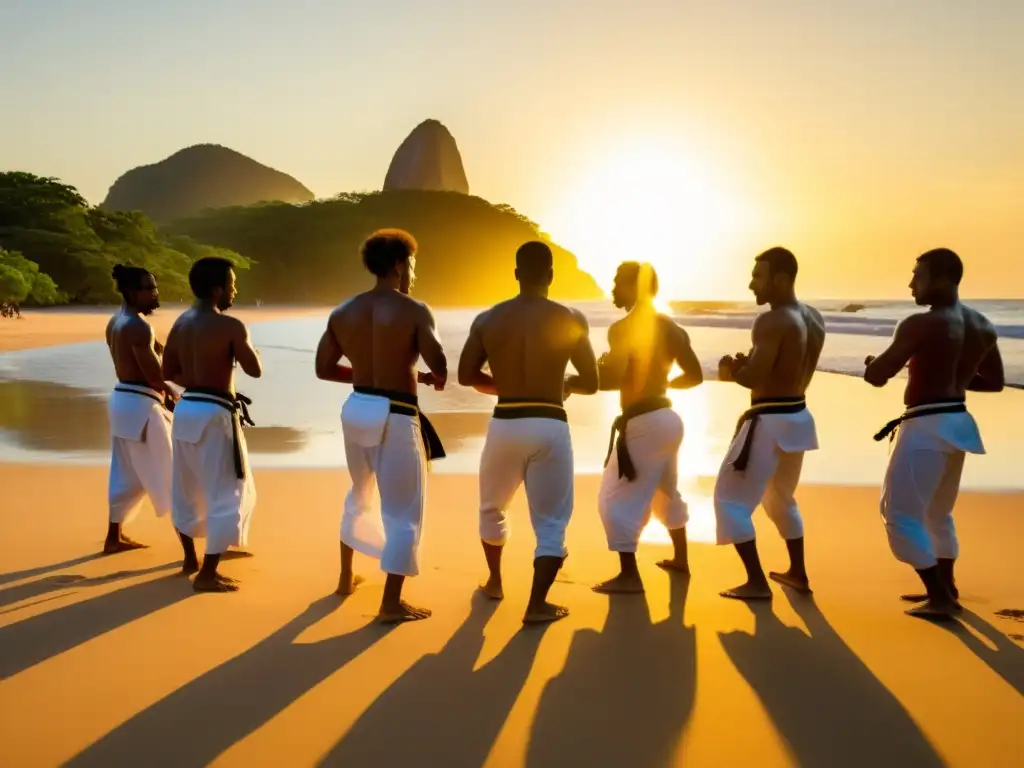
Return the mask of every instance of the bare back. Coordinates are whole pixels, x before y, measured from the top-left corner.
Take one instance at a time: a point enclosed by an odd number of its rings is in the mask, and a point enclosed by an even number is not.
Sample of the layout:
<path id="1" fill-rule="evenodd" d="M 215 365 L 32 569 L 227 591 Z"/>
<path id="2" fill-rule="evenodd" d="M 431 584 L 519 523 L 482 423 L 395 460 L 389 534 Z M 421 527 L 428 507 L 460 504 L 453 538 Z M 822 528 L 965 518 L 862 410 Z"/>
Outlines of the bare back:
<path id="1" fill-rule="evenodd" d="M 699 384 L 702 379 L 700 364 L 692 349 L 688 334 L 669 317 L 648 309 L 634 309 L 624 318 L 613 323 L 609 330 L 609 352 L 602 357 L 600 364 L 601 389 L 620 389 L 620 406 L 624 409 L 638 402 L 665 395 L 669 385 L 669 376 L 674 364 L 678 362 L 690 384 Z"/>
<path id="2" fill-rule="evenodd" d="M 195 306 L 182 314 L 175 322 L 169 334 L 164 355 L 164 375 L 187 388 L 204 388 L 235 394 L 234 370 L 236 361 L 247 375 L 257 378 L 262 374 L 262 366 L 258 354 L 252 345 L 247 328 L 241 321 L 220 312 Z"/>
<path id="3" fill-rule="evenodd" d="M 496 305 L 478 317 L 471 332 L 483 349 L 500 398 L 535 398 L 543 401 L 562 402 L 566 367 L 585 341 L 589 348 L 588 325 L 580 313 L 547 298 L 520 296 Z"/>
<path id="4" fill-rule="evenodd" d="M 152 327 L 141 315 L 121 309 L 107 323 L 105 334 L 118 381 L 124 383 L 145 383 L 159 391 L 163 390 L 159 350 Z"/>
<path id="5" fill-rule="evenodd" d="M 815 308 L 798 302 L 772 309 L 758 317 L 754 324 L 753 335 L 754 346 L 751 352 L 750 363 L 765 366 L 765 375 L 752 390 L 752 398 L 757 399 L 768 399 L 778 397 L 799 397 L 804 396 L 814 374 L 823 347 L 825 336 L 825 326 L 823 317 Z"/>
<path id="6" fill-rule="evenodd" d="M 422 355 L 432 371 L 445 370 L 444 355 L 436 336 L 433 317 L 426 305 L 400 292 L 392 290 L 371 290 L 354 297 L 334 310 L 328 322 L 328 330 L 339 350 L 352 363 L 352 384 L 412 394 L 417 392 L 416 363 Z"/>

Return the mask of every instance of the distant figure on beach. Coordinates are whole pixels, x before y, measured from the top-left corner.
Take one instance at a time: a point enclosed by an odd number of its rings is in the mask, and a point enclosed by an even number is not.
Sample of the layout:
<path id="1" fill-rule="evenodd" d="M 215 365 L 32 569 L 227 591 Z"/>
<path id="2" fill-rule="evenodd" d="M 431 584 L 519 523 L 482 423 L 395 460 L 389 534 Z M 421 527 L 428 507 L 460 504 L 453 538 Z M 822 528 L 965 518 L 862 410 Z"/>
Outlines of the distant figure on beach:
<path id="1" fill-rule="evenodd" d="M 677 488 L 677 461 L 684 434 L 683 422 L 666 395 L 667 388 L 686 389 L 702 384 L 703 374 L 686 331 L 652 305 L 658 290 L 658 276 L 650 264 L 628 261 L 620 265 L 615 276 L 612 297 L 615 306 L 628 311 L 626 317 L 613 323 L 608 330 L 609 351 L 598 360 L 600 390 L 619 390 L 622 413 L 613 423 L 597 505 L 611 551 L 619 553 L 620 574 L 594 587 L 600 593 L 642 593 L 644 588 L 637 565 L 636 552 L 640 536 L 652 513 L 668 530 L 674 545 L 674 556 L 657 564 L 667 570 L 689 575 L 686 530 L 688 509 Z M 677 362 L 683 374 L 669 381 L 669 372 Z"/>
<path id="2" fill-rule="evenodd" d="M 825 323 L 819 311 L 797 300 L 794 285 L 798 269 L 796 257 L 786 248 L 774 247 L 756 256 L 750 286 L 758 305 L 768 304 L 770 309 L 757 317 L 752 327 L 752 348 L 749 355 L 724 356 L 719 362 L 719 379 L 733 381 L 751 390 L 751 406 L 739 419 L 733 439 L 721 466 L 714 492 L 718 544 L 734 544 L 748 575 L 744 585 L 721 592 L 722 597 L 744 600 L 771 599 L 772 593 L 760 562 L 755 539 L 753 513 L 759 502 L 786 541 L 790 562 L 789 571 L 769 573 L 773 580 L 802 592 L 811 592 L 804 559 L 804 528 L 794 494 L 799 481 L 804 453 L 819 448 L 814 420 L 806 405 L 805 394 L 815 370 L 825 339 Z"/>
<path id="3" fill-rule="evenodd" d="M 523 621 L 528 624 L 550 622 L 568 616 L 568 609 L 547 602 L 547 595 L 567 555 L 565 537 L 574 502 L 574 468 L 571 439 L 563 403 L 568 393 L 593 394 L 598 390 L 597 362 L 589 337 L 589 326 L 583 314 L 546 298 L 554 275 L 551 249 L 543 242 L 531 241 L 517 249 L 515 275 L 520 287 L 519 295 L 480 314 L 473 322 L 459 362 L 458 383 L 498 397 L 488 429 L 480 466 L 480 534 L 490 575 L 482 591 L 493 599 L 503 599 L 501 556 L 510 533 L 507 509 L 518 487 L 524 483 L 536 542 L 532 591 Z M 577 373 L 566 378 L 566 366 L 571 361 Z M 488 363 L 490 374 L 481 370 Z"/>
<path id="4" fill-rule="evenodd" d="M 226 314 L 236 296 L 236 277 L 230 260 L 208 256 L 195 262 L 189 272 L 189 283 L 197 301 L 176 320 L 169 333 L 163 360 L 163 376 L 186 387 L 175 410 L 173 426 L 173 467 L 172 510 L 174 523 L 186 551 L 183 572 L 199 572 L 194 581 L 195 591 L 228 592 L 238 590 L 238 582 L 217 572 L 220 560 L 230 547 L 245 547 L 257 497 L 241 423 L 252 424 L 247 408 L 251 401 L 235 391 L 234 370 L 237 363 L 247 375 L 258 379 L 262 374 L 262 361 L 243 322 Z M 206 538 L 206 552 L 200 571 L 194 544 L 195 538 Z"/>
<path id="5" fill-rule="evenodd" d="M 112 447 L 108 489 L 109 516 L 107 533 L 103 548 L 104 555 L 146 547 L 124 535 L 123 527 L 136 516 L 143 497 L 148 495 L 158 517 L 166 516 L 171 510 L 171 476 L 172 464 L 171 425 L 174 391 L 165 384 L 161 369 L 162 346 L 146 318 L 160 305 L 156 278 L 144 268 L 119 264 L 113 267 L 112 276 L 123 299 L 122 307 L 112 316 L 106 327 L 105 336 L 118 380 L 108 400 L 108 412 Z"/>
<path id="6" fill-rule="evenodd" d="M 427 462 L 445 457 L 442 445 L 430 422 L 419 409 L 417 383 L 443 390 L 447 381 L 447 362 L 430 308 L 409 295 L 415 276 L 416 241 L 409 233 L 396 229 L 386 229 L 373 233 L 361 246 L 363 265 L 376 279 L 375 287 L 344 302 L 332 312 L 316 352 L 315 371 L 321 380 L 353 384 L 353 391 L 343 405 L 341 416 L 347 465 L 352 484 L 344 504 L 340 534 L 341 573 L 336 593 L 350 595 L 363 579 L 353 573 L 353 551 L 378 559 L 387 576 L 378 618 L 383 624 L 428 619 L 431 610 L 413 606 L 401 599 L 405 579 L 419 574 L 418 552 L 424 521 Z M 416 372 L 416 364 L 421 355 L 431 372 Z M 338 364 L 346 356 L 352 367 Z"/>
<path id="7" fill-rule="evenodd" d="M 963 272 L 962 261 L 955 252 L 940 247 L 918 256 L 909 287 L 917 304 L 931 309 L 912 315 L 900 322 L 889 346 L 881 355 L 866 358 L 864 379 L 879 388 L 908 365 L 909 378 L 904 395 L 905 411 L 876 434 L 875 440 L 896 436 L 882 490 L 880 506 L 893 555 L 916 570 L 927 592 L 902 596 L 903 600 L 922 604 L 906 611 L 912 616 L 945 619 L 961 609 L 953 571 L 959 548 L 952 514 L 958 493 L 966 453 L 985 453 L 978 427 L 966 408 L 966 391 L 997 392 L 1004 388 L 1004 372 L 995 329 L 988 318 L 959 302 L 958 288 Z"/>

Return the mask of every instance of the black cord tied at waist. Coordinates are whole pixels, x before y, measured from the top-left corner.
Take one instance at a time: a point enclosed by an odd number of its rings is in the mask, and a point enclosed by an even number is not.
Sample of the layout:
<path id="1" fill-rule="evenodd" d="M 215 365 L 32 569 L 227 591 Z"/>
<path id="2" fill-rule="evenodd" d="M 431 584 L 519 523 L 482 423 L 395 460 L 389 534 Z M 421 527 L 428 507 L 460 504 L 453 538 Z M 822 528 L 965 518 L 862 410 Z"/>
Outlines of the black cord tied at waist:
<path id="1" fill-rule="evenodd" d="M 880 441 L 888 437 L 890 441 L 894 440 L 897 432 L 901 424 L 906 421 L 925 416 L 953 413 L 961 413 L 967 410 L 965 400 L 945 400 L 933 403 L 925 403 L 907 408 L 905 412 L 898 417 L 888 422 L 874 437 L 874 441 Z"/>
<path id="2" fill-rule="evenodd" d="M 389 412 L 404 415 L 417 417 L 420 425 L 422 442 L 427 460 L 431 461 L 444 458 L 446 454 L 443 444 L 436 430 L 425 414 L 419 409 L 417 396 L 413 394 L 365 386 L 354 386 L 353 391 L 362 394 L 386 398 L 390 403 Z"/>
<path id="3" fill-rule="evenodd" d="M 146 397 L 160 404 L 170 412 L 173 413 L 174 409 L 174 400 L 166 396 L 161 398 L 147 381 L 121 381 L 114 387 L 114 391 Z M 132 389 L 129 387 L 141 387 L 149 391 L 143 392 L 136 389 Z"/>
<path id="4" fill-rule="evenodd" d="M 241 447 L 241 426 L 256 426 L 250 416 L 247 406 L 252 404 L 252 400 L 241 393 L 233 393 L 198 387 L 186 388 L 182 400 L 211 403 L 232 413 L 232 429 L 234 466 L 237 478 L 241 480 L 245 479 L 247 470 L 245 457 L 243 457 Z"/>
<path id="5" fill-rule="evenodd" d="M 500 397 L 492 413 L 492 418 L 499 419 L 507 419 L 542 418 L 560 421 L 567 423 L 568 419 L 562 403 L 541 398 L 524 397 L 520 398 Z"/>
<path id="6" fill-rule="evenodd" d="M 644 399 L 627 407 L 613 422 L 611 428 L 607 453 L 603 465 L 607 466 L 614 446 L 617 457 L 619 479 L 625 477 L 628 482 L 635 481 L 637 474 L 628 447 L 626 439 L 626 426 L 631 419 L 644 414 L 671 407 L 671 401 L 666 396 Z"/>
<path id="7" fill-rule="evenodd" d="M 777 397 L 756 399 L 752 400 L 751 407 L 742 414 L 737 423 L 733 437 L 734 441 L 745 422 L 749 421 L 750 425 L 740 452 L 732 464 L 734 470 L 742 472 L 747 468 L 752 447 L 755 430 L 761 416 L 773 414 L 791 414 L 806 411 L 806 400 L 802 395 L 793 397 Z"/>

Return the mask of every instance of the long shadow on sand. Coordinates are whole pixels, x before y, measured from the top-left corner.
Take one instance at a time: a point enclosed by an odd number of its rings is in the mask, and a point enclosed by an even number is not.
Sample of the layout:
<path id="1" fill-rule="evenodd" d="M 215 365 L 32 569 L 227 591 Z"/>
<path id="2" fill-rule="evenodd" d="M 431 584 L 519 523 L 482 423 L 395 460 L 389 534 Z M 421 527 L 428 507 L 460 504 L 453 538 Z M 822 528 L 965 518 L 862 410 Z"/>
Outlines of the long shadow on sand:
<path id="1" fill-rule="evenodd" d="M 1015 644 L 1006 634 L 971 611 L 965 609 L 960 617 L 963 623 L 974 629 L 994 645 L 995 649 L 991 648 L 972 634 L 963 626 L 958 623 L 940 624 L 959 638 L 967 648 L 1024 697 L 1024 650 Z"/>
<path id="2" fill-rule="evenodd" d="M 342 603 L 334 595 L 316 601 L 294 619 L 255 646 L 192 681 L 142 711 L 72 758 L 65 766 L 115 766 L 140 764 L 140 750 L 144 750 L 146 766 L 203 766 L 253 732 L 387 634 L 388 628 L 372 623 L 346 634 L 313 643 L 293 643 L 302 632 L 324 618 Z M 286 755 L 278 764 L 289 765 Z"/>
<path id="3" fill-rule="evenodd" d="M 484 764 L 530 672 L 545 628 L 524 628 L 514 635 L 496 657 L 475 671 L 474 665 L 484 644 L 484 629 L 497 604 L 475 594 L 470 614 L 440 652 L 420 659 L 369 707 L 319 765 L 326 766 L 433 766 L 448 768 L 478 768 Z"/>
<path id="4" fill-rule="evenodd" d="M 0 591 L 0 607 L 35 598 L 72 586 L 78 588 L 102 585 L 115 581 L 167 571 L 179 568 L 181 563 L 170 563 L 143 569 L 120 571 L 95 577 L 87 577 L 75 574 L 56 575 L 46 577 Z"/>
<path id="5" fill-rule="evenodd" d="M 66 561 L 24 570 L 0 574 L 0 585 L 49 573 L 73 567 L 87 563 L 105 556 L 100 553 L 95 553 L 78 557 Z"/>
<path id="6" fill-rule="evenodd" d="M 178 602 L 193 594 L 188 581 L 178 575 L 142 582 L 38 615 L 0 628 L 0 682 L 29 668 L 113 630 Z M 169 567 L 160 565 L 156 570 Z"/>
<path id="7" fill-rule="evenodd" d="M 721 643 L 737 668 L 759 698 L 784 742 L 789 746 L 796 765 L 862 768 L 875 765 L 912 766 L 942 766 L 946 764 L 903 706 L 839 636 L 810 597 L 786 595 L 811 634 L 783 624 L 773 612 L 771 604 L 747 604 L 755 616 L 755 634 L 736 632 L 720 634 Z"/>
<path id="8" fill-rule="evenodd" d="M 693 710 L 696 687 L 696 629 L 682 624 L 689 579 L 672 577 L 669 617 L 653 625 L 645 595 L 611 595 L 607 619 L 603 631 L 585 630 L 575 633 L 563 671 L 548 683 L 534 718 L 526 765 L 538 768 L 582 766 L 634 766 L 641 768 L 670 765 Z"/>

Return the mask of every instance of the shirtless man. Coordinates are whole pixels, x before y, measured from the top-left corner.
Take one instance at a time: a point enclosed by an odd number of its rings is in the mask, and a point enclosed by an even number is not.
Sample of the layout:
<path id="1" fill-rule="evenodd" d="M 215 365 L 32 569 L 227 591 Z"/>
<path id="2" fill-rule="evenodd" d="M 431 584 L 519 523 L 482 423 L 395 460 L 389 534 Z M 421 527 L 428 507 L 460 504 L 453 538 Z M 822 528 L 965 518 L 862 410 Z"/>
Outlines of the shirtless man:
<path id="1" fill-rule="evenodd" d="M 193 583 L 196 591 L 229 592 L 238 590 L 237 580 L 221 575 L 217 569 L 222 556 L 231 547 L 245 547 L 256 498 L 241 422 L 251 424 L 246 407 L 250 401 L 235 391 L 234 370 L 236 362 L 249 377 L 260 378 L 263 364 L 243 322 L 226 314 L 236 296 L 235 275 L 231 261 L 210 257 L 197 260 L 189 272 L 189 283 L 197 301 L 175 321 L 169 334 L 163 360 L 163 378 L 181 383 L 186 388 L 176 408 L 173 429 L 173 469 L 172 516 L 186 551 L 184 573 L 199 572 Z M 200 570 L 193 539 L 207 538 L 205 557 Z"/>
<path id="2" fill-rule="evenodd" d="M 474 320 L 459 362 L 459 384 L 499 397 L 488 430 L 480 467 L 480 533 L 490 576 L 482 591 L 493 599 L 503 599 L 501 556 L 509 535 L 507 508 L 519 486 L 525 482 L 531 520 L 536 538 L 533 586 L 523 623 L 553 622 L 568 615 L 568 609 L 547 602 L 547 595 L 566 557 L 565 532 L 573 510 L 574 474 L 572 447 L 563 401 L 567 393 L 594 394 L 598 389 L 598 373 L 587 322 L 583 314 L 546 298 L 553 276 L 552 252 L 545 243 L 534 241 L 522 245 L 516 253 L 516 278 L 520 286 L 519 295 L 484 312 Z M 571 361 L 578 374 L 565 378 L 566 366 Z M 481 369 L 489 363 L 490 374 Z"/>
<path id="3" fill-rule="evenodd" d="M 418 549 L 423 526 L 427 461 L 445 456 L 435 431 L 418 407 L 417 382 L 443 390 L 447 380 L 447 363 L 429 307 L 409 296 L 415 275 L 416 242 L 410 234 L 395 228 L 377 231 L 361 245 L 363 264 L 376 279 L 375 287 L 343 303 L 332 312 L 316 353 L 315 372 L 323 380 L 355 385 L 341 412 L 347 462 L 352 482 L 343 510 L 340 538 L 341 572 L 336 594 L 350 595 L 363 579 L 353 574 L 353 551 L 378 559 L 387 576 L 378 619 L 384 624 L 426 619 L 432 611 L 410 605 L 401 599 L 405 578 L 418 575 Z M 421 355 L 431 373 L 417 373 L 415 366 Z M 347 357 L 352 367 L 338 364 L 342 357 Z M 380 507 L 375 505 L 374 488 L 379 493 Z"/>
<path id="4" fill-rule="evenodd" d="M 123 299 L 123 305 L 107 324 L 105 334 L 118 381 L 108 401 L 112 451 L 108 490 L 109 517 L 107 533 L 103 548 L 104 555 L 146 547 L 124 535 L 123 526 L 136 515 L 142 497 L 148 495 L 159 518 L 165 516 L 171 509 L 171 412 L 175 393 L 163 380 L 160 357 L 163 349 L 146 318 L 160 305 L 157 284 L 153 275 L 144 268 L 118 264 L 113 269 L 112 276 Z"/>
<path id="5" fill-rule="evenodd" d="M 806 406 L 805 393 L 815 371 L 825 338 L 824 320 L 817 310 L 797 300 L 794 287 L 798 264 L 792 252 L 775 246 L 756 257 L 750 287 L 759 306 L 766 304 L 771 308 L 757 317 L 752 328 L 752 349 L 749 355 L 724 356 L 719 363 L 719 379 L 733 381 L 751 390 L 751 407 L 740 417 L 734 438 L 721 467 L 714 494 L 719 544 L 734 544 L 746 570 L 748 580 L 739 587 L 722 592 L 721 596 L 740 600 L 771 599 L 772 593 L 758 557 L 752 515 L 759 502 L 786 541 L 790 562 L 789 571 L 770 573 L 771 579 L 801 592 L 810 593 L 804 558 L 803 522 L 793 495 L 799 481 L 804 452 L 818 448 L 814 419 Z"/>
<path id="6" fill-rule="evenodd" d="M 686 332 L 668 317 L 657 312 L 652 303 L 658 291 L 658 276 L 651 265 L 625 261 L 617 270 L 611 297 L 616 307 L 628 310 L 626 317 L 613 323 L 608 330 L 609 350 L 599 361 L 600 390 L 619 390 L 622 413 L 613 424 L 598 503 L 610 550 L 619 554 L 620 574 L 594 587 L 598 593 L 642 593 L 644 589 L 635 557 L 640 535 L 652 512 L 667 528 L 674 545 L 674 557 L 656 563 L 663 569 L 689 575 L 685 526 L 689 511 L 677 488 L 677 460 L 684 433 L 683 423 L 666 396 L 667 388 L 686 389 L 702 384 L 703 374 Z M 683 374 L 669 381 L 670 370 L 677 362 Z"/>
<path id="7" fill-rule="evenodd" d="M 994 326 L 980 313 L 959 303 L 958 287 L 964 270 L 959 256 L 949 249 L 934 249 L 918 257 L 909 287 L 917 304 L 930 307 L 929 311 L 912 315 L 898 324 L 891 344 L 879 357 L 867 357 L 864 378 L 875 387 L 882 387 L 907 365 L 910 377 L 904 394 L 905 412 L 876 435 L 876 441 L 897 433 L 883 487 L 880 507 L 895 558 L 915 568 L 927 593 L 902 595 L 904 601 L 922 603 L 906 612 L 915 617 L 947 619 L 960 609 L 953 568 L 959 549 L 952 515 L 959 488 L 966 453 L 985 453 L 977 426 L 965 406 L 966 391 L 999 392 L 1004 386 L 1003 366 Z"/>

